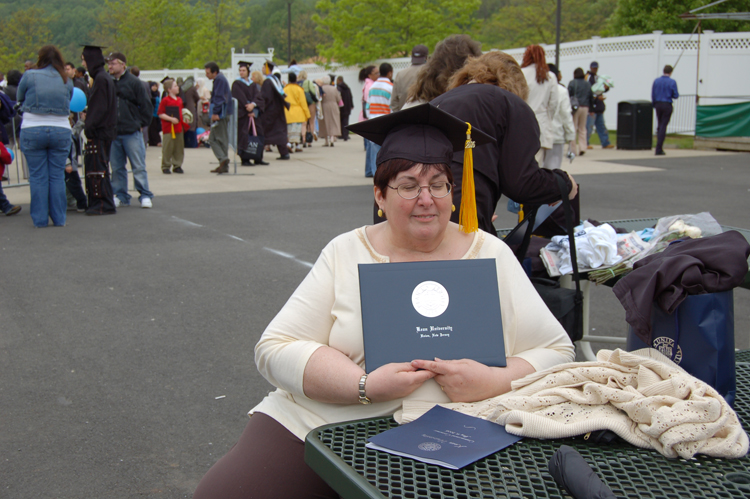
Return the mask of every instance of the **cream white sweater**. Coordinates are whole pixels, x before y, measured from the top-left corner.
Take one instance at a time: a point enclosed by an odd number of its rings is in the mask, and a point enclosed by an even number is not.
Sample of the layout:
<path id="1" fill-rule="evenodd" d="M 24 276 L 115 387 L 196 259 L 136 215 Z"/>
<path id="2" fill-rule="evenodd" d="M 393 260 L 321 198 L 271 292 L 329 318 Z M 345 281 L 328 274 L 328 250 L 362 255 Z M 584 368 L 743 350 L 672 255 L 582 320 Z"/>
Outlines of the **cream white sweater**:
<path id="1" fill-rule="evenodd" d="M 364 367 L 364 354 L 358 272 L 358 263 L 387 263 L 389 258 L 377 253 L 370 243 L 364 227 L 338 236 L 325 247 L 313 268 L 282 309 L 267 327 L 255 349 L 256 363 L 261 374 L 278 389 L 267 396 L 251 412 L 262 412 L 272 417 L 301 439 L 313 428 L 326 424 L 350 420 L 391 415 L 401 408 L 403 399 L 368 405 L 340 405 L 324 403 L 307 398 L 303 391 L 303 373 L 309 358 L 318 347 L 328 345 L 342 352 L 359 365 Z M 479 231 L 463 259 L 494 258 L 496 263 L 506 356 L 522 357 L 538 371 L 574 359 L 574 350 L 568 336 L 543 303 L 508 247 L 497 238 Z M 410 395 L 409 399 L 442 403 L 450 401 L 434 380 L 430 380 Z M 447 230 L 457 230 L 452 224 Z"/>
<path id="2" fill-rule="evenodd" d="M 726 458 L 739 458 L 748 453 L 748 438 L 733 410 L 715 389 L 687 373 L 655 349 L 645 349 L 631 352 L 599 350 L 596 362 L 561 364 L 514 381 L 510 393 L 472 404 L 456 403 L 439 405 L 505 425 L 508 433 L 542 439 L 571 437 L 602 429 L 609 429 L 628 442 L 639 447 L 655 449 L 667 457 L 688 459 L 697 453 Z M 399 422 L 412 421 L 435 405 L 409 401 L 405 401 L 402 414 L 396 415 Z"/>

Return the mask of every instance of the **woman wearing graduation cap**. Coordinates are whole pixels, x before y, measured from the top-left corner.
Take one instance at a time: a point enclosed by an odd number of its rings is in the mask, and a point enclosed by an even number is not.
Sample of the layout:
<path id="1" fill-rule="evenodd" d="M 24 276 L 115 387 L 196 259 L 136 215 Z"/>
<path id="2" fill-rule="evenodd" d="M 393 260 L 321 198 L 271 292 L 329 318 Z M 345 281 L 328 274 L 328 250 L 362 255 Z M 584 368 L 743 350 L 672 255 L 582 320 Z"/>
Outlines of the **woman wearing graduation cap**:
<path id="1" fill-rule="evenodd" d="M 251 118 L 260 114 L 260 108 L 256 109 L 258 107 L 257 102 L 260 93 L 260 89 L 250 78 L 250 71 L 251 63 L 243 61 L 239 62 L 239 76 L 233 83 L 231 89 L 232 97 L 238 100 L 237 121 L 237 148 L 242 161 L 242 166 L 251 166 L 250 159 L 247 153 L 245 152 L 249 144 L 249 137 L 253 132 L 250 123 Z M 267 165 L 268 163 L 263 162 L 261 156 L 261 160 L 255 160 L 253 164 L 260 165 Z M 256 122 L 255 127 L 256 133 L 260 134 L 260 124 Z"/>
<path id="2" fill-rule="evenodd" d="M 339 235 L 324 248 L 312 270 L 266 329 L 254 351 L 259 372 L 277 388 L 251 410 L 252 416 L 237 444 L 202 478 L 193 499 L 256 497 L 272 498 L 339 497 L 304 462 L 304 438 L 311 429 L 326 424 L 356 419 L 393 415 L 406 399 L 439 403 L 482 400 L 510 391 L 510 382 L 526 375 L 573 359 L 574 349 L 566 333 L 542 302 L 509 248 L 500 240 L 476 228 L 476 216 L 464 205 L 462 227 L 449 221 L 454 208 L 451 193 L 454 180 L 449 165 L 455 152 L 493 140 L 474 128 L 467 142 L 467 124 L 428 104 L 350 126 L 351 130 L 381 145 L 374 182 L 374 198 L 388 221 Z M 471 360 L 425 360 L 388 364 L 365 374 L 358 264 L 492 258 L 496 265 L 507 368 L 490 367 Z"/>

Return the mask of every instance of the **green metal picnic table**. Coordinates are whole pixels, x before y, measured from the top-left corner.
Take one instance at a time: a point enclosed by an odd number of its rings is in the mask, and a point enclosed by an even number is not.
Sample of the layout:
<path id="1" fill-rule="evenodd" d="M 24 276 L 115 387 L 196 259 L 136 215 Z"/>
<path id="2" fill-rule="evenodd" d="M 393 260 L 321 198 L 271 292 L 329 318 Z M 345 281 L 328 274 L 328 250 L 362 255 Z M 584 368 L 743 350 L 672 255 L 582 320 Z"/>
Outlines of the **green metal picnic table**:
<path id="1" fill-rule="evenodd" d="M 386 417 L 323 426 L 312 431 L 307 437 L 305 447 L 305 461 L 345 499 L 408 498 L 557 498 L 561 499 L 569 497 L 554 481 L 547 471 L 547 462 L 562 444 L 575 448 L 618 497 L 659 498 L 750 498 L 750 456 L 739 459 L 719 459 L 699 455 L 692 460 L 668 459 L 653 450 L 641 449 L 625 443 L 599 444 L 580 438 L 549 440 L 524 439 L 516 444 L 460 470 L 455 471 L 366 448 L 367 438 L 398 425 L 392 418 Z M 736 353 L 737 392 L 735 409 L 745 429 L 750 428 L 750 350 Z"/>

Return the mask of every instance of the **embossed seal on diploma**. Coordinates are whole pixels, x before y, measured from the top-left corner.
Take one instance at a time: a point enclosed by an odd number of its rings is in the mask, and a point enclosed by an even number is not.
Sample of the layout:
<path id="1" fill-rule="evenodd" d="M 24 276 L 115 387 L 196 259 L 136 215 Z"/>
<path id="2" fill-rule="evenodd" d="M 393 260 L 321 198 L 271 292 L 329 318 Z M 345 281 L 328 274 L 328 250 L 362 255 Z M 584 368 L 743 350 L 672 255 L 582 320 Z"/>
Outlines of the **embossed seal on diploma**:
<path id="1" fill-rule="evenodd" d="M 425 281 L 416 286 L 412 294 L 412 303 L 415 309 L 420 315 L 431 318 L 438 317 L 446 311 L 449 303 L 449 296 L 447 291 L 440 283 L 432 281 Z"/>

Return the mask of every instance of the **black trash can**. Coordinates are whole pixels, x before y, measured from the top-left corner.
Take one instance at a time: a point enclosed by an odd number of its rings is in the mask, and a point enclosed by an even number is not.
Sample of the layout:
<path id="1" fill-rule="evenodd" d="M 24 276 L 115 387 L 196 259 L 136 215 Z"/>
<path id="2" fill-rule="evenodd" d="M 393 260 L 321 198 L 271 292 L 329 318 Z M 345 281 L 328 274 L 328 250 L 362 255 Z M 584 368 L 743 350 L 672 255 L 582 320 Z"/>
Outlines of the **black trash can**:
<path id="1" fill-rule="evenodd" d="M 617 149 L 640 150 L 644 149 L 648 150 L 652 149 L 653 118 L 652 103 L 649 101 L 620 101 L 618 105 L 617 136 Z"/>

